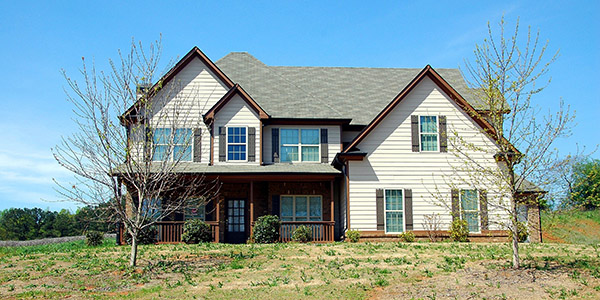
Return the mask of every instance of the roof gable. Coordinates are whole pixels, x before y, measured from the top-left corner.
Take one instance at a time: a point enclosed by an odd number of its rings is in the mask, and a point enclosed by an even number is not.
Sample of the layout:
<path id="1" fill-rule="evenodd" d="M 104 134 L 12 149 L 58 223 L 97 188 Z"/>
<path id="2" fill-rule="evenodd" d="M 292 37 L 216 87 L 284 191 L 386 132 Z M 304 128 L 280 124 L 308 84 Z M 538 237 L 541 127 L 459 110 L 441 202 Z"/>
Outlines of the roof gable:
<path id="1" fill-rule="evenodd" d="M 341 153 L 348 153 L 369 135 L 394 109 L 402 100 L 406 98 L 411 91 L 426 77 L 430 78 L 436 85 L 458 105 L 461 109 L 465 111 L 472 121 L 479 125 L 492 138 L 497 141 L 497 136 L 496 131 L 493 126 L 482 117 L 460 94 L 429 65 L 427 65 L 417 76 L 413 78 L 409 84 L 398 94 L 394 98 L 357 136 Z"/>
<path id="2" fill-rule="evenodd" d="M 214 119 L 216 113 L 224 107 L 233 97 L 233 96 L 238 95 L 258 114 L 260 119 L 268 119 L 269 115 L 257 104 L 239 84 L 235 84 L 214 106 L 210 108 L 208 112 L 204 116 L 204 122 L 208 124 Z"/>

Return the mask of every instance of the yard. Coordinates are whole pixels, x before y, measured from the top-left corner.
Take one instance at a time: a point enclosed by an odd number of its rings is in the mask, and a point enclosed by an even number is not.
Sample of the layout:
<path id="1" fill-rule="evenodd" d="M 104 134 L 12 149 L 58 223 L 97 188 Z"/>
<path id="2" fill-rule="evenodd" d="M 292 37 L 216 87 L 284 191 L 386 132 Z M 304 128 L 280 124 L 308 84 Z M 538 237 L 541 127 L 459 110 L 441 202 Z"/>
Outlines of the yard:
<path id="1" fill-rule="evenodd" d="M 139 267 L 128 268 L 129 246 L 114 246 L 114 240 L 107 240 L 101 247 L 88 247 L 81 241 L 52 245 L 11 248 L 0 248 L 0 297 L 4 299 L 39 298 L 90 298 L 161 299 L 165 298 L 218 299 L 455 299 L 531 299 L 540 298 L 557 299 L 580 298 L 597 299 L 600 295 L 600 246 L 594 245 L 550 244 L 522 245 L 523 269 L 514 271 L 509 266 L 510 249 L 508 244 L 440 243 L 363 243 L 301 244 L 292 243 L 267 245 L 245 244 L 155 245 L 141 246 Z"/>

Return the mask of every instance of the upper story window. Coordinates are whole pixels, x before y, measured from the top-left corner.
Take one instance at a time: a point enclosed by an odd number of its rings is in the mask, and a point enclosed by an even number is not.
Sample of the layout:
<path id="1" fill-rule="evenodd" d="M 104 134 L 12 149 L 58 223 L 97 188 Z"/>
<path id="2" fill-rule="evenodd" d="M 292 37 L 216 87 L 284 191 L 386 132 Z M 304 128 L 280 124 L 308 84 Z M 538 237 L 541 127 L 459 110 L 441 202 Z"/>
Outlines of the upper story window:
<path id="1" fill-rule="evenodd" d="M 470 190 L 460 190 L 460 197 L 461 213 L 460 215 L 461 219 L 467 221 L 469 232 L 479 232 L 479 205 L 478 201 L 479 197 L 478 191 L 474 189 Z"/>
<path id="2" fill-rule="evenodd" d="M 192 143 L 193 131 L 189 128 L 178 128 L 173 131 L 171 128 L 155 128 L 153 132 L 153 145 L 154 149 L 152 159 L 154 161 L 192 161 Z"/>
<path id="3" fill-rule="evenodd" d="M 420 125 L 419 127 L 421 151 L 427 152 L 428 151 L 438 151 L 438 128 L 437 124 L 438 124 L 437 116 L 420 116 Z"/>
<path id="4" fill-rule="evenodd" d="M 320 136 L 319 129 L 286 129 L 282 128 L 280 131 L 280 154 L 281 152 L 280 161 L 283 162 L 316 162 L 320 161 Z"/>
<path id="5" fill-rule="evenodd" d="M 247 161 L 247 127 L 227 127 L 227 161 Z"/>

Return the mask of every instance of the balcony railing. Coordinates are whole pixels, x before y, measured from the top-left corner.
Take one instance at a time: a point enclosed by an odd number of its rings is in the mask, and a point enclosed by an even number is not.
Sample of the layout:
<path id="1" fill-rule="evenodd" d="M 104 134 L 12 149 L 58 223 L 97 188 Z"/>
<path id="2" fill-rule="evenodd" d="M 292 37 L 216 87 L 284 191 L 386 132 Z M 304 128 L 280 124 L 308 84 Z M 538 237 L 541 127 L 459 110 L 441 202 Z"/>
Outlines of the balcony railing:
<path id="1" fill-rule="evenodd" d="M 280 229 L 280 242 L 290 242 L 291 240 L 292 234 L 295 229 L 303 225 L 309 227 L 312 231 L 312 242 L 334 242 L 334 221 L 282 221 Z"/>
<path id="2" fill-rule="evenodd" d="M 183 229 L 184 221 L 161 221 L 155 223 L 157 230 L 157 234 L 156 239 L 158 244 L 164 244 L 181 243 L 181 237 L 183 233 Z M 210 225 L 212 237 L 214 242 L 219 240 L 219 227 L 218 222 L 214 221 L 206 221 L 206 223 Z M 126 232 L 123 225 L 119 225 L 119 230 L 120 244 L 122 245 L 126 244 L 125 236 Z"/>

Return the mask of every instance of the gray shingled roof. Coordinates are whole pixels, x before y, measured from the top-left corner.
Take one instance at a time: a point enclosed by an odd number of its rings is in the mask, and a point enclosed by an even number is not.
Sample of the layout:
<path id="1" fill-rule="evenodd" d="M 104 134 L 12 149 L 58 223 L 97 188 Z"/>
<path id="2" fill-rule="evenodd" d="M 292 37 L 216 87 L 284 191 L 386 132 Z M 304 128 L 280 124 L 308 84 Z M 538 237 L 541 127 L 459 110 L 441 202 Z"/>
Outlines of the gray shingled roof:
<path id="1" fill-rule="evenodd" d="M 248 174 L 341 174 L 341 172 L 329 164 L 287 164 L 283 163 L 270 165 L 248 165 L 244 164 L 234 165 L 210 165 L 188 162 L 178 162 L 173 171 L 176 173 L 192 173 L 215 174 L 235 174 L 239 173 Z M 156 162 L 151 165 L 151 171 L 153 167 L 157 171 L 162 167 L 162 163 Z M 121 171 L 119 169 L 125 167 L 122 165 L 114 169 L 113 173 L 118 175 Z"/>
<path id="2" fill-rule="evenodd" d="M 364 68 L 342 67 L 302 67 L 268 66 L 246 52 L 232 52 L 215 63 L 232 81 L 240 84 L 265 111 L 274 118 L 314 118 L 337 119 L 352 119 L 351 124 L 367 125 L 422 69 L 412 68 Z M 477 109 L 477 102 L 471 99 L 467 86 L 458 69 L 435 69 L 438 73 Z"/>

